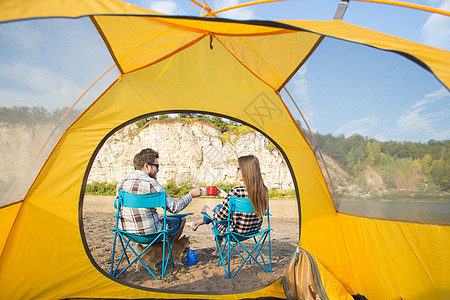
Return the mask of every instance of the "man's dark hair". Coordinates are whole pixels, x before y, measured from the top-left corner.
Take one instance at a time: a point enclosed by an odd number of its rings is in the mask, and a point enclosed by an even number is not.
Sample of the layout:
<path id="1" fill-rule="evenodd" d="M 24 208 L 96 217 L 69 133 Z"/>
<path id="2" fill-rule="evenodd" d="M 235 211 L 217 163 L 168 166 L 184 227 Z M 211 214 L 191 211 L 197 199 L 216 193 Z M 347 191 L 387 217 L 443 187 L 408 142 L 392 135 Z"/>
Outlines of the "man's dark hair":
<path id="1" fill-rule="evenodd" d="M 154 163 L 155 159 L 159 159 L 159 153 L 155 151 L 150 148 L 147 148 L 142 150 L 134 156 L 133 162 L 135 171 L 136 170 L 141 170 L 146 162 L 149 164 Z"/>

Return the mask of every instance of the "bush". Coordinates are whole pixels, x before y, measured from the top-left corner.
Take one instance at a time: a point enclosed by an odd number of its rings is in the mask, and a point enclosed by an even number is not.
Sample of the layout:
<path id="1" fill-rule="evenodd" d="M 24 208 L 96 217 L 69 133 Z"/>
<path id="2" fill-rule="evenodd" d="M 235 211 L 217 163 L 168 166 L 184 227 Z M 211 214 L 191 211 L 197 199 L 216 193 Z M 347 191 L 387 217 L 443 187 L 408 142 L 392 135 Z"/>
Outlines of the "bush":
<path id="1" fill-rule="evenodd" d="M 269 191 L 269 198 L 296 198 L 296 196 L 295 189 L 280 189 L 270 188 Z"/>
<path id="2" fill-rule="evenodd" d="M 172 179 L 171 178 L 164 186 L 165 189 L 168 195 L 173 196 L 180 197 L 185 195 L 190 192 L 193 188 L 193 184 L 189 181 L 185 181 L 180 184 L 178 184 Z"/>
<path id="3" fill-rule="evenodd" d="M 221 183 L 215 183 L 211 185 L 215 186 L 223 190 L 228 193 L 229 193 L 234 186 L 241 185 L 238 183 L 225 183 L 219 182 Z"/>
<path id="4" fill-rule="evenodd" d="M 185 181 L 181 183 L 176 183 L 176 181 L 172 179 L 171 178 L 164 186 L 164 187 L 167 193 L 168 194 L 175 197 L 181 197 L 185 195 L 189 192 L 195 187 L 198 185 L 195 185 L 189 181 Z M 221 183 L 214 183 L 210 185 L 212 185 L 223 190 L 228 193 L 229 193 L 234 186 L 239 185 L 239 183 L 225 183 L 219 182 Z M 205 187 L 210 184 L 200 184 L 199 186 Z"/>
<path id="5" fill-rule="evenodd" d="M 99 182 L 94 181 L 90 184 L 87 184 L 85 189 L 85 193 L 87 194 L 102 195 L 115 195 L 117 183 L 113 183 Z"/>

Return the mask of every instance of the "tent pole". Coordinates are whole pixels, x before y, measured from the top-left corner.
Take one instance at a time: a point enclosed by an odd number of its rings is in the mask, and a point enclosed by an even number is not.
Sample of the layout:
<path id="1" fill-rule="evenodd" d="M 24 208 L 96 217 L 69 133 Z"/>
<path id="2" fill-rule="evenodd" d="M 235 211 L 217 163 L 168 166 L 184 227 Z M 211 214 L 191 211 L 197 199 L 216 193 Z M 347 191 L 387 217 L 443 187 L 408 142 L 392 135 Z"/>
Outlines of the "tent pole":
<path id="1" fill-rule="evenodd" d="M 216 14 L 226 11 L 234 9 L 243 7 L 248 6 L 259 4 L 274 2 L 289 1 L 293 1 L 291 0 L 259 0 L 257 1 L 253 1 L 236 5 L 221 9 L 220 9 L 213 11 L 209 11 L 206 9 L 209 12 L 206 14 L 202 14 L 201 17 L 203 17 L 213 15 L 216 17 L 218 16 Z M 190 0 L 195 3 L 196 1 L 194 0 Z M 202 6 L 201 3 L 200 6 Z"/>
<path id="2" fill-rule="evenodd" d="M 339 4 L 334 16 L 333 20 L 342 20 L 343 17 L 349 4 L 349 0 L 342 0 L 340 4 Z"/>
<path id="3" fill-rule="evenodd" d="M 329 183 L 330 187 L 331 187 L 332 199 L 333 200 L 333 198 L 337 200 L 335 189 L 325 161 L 322 154 L 319 146 L 316 139 L 305 118 L 299 108 L 297 104 L 294 100 L 290 93 L 285 86 L 284 89 L 288 95 L 295 106 L 297 110 L 301 116 L 304 122 L 307 127 L 310 134 L 314 141 L 315 147 L 313 150 L 315 154 L 317 149 L 318 153 L 319 152 L 321 160 L 322 160 Z M 337 212 L 336 206 L 336 202 L 332 201 L 335 209 Z"/>
<path id="4" fill-rule="evenodd" d="M 448 11 L 443 10 L 426 6 L 416 4 L 397 1 L 383 0 L 351 0 L 353 1 L 370 2 L 374 3 L 385 4 L 403 7 L 409 8 L 416 9 L 428 12 L 433 13 L 441 14 L 446 16 L 450 16 L 450 12 Z"/>

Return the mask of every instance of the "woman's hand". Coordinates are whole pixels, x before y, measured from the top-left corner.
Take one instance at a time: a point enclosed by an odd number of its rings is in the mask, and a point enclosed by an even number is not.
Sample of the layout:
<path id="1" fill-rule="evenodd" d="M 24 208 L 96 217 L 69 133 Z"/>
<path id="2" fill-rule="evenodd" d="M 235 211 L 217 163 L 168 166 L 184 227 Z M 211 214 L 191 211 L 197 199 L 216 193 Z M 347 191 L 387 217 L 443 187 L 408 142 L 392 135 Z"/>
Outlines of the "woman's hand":
<path id="1" fill-rule="evenodd" d="M 218 196 L 224 198 L 229 194 L 227 193 L 223 190 L 219 188 L 217 188 L 216 192 L 216 196 Z"/>

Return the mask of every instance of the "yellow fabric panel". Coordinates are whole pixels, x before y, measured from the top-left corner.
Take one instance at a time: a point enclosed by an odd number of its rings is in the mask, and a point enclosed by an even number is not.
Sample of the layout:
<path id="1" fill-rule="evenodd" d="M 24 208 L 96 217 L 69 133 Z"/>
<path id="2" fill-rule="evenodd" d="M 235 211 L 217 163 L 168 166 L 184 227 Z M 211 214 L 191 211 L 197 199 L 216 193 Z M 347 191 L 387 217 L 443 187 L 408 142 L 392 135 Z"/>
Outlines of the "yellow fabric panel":
<path id="1" fill-rule="evenodd" d="M 341 227 L 338 221 L 334 206 L 325 184 L 322 174 L 318 168 L 313 152 L 309 149 L 303 149 L 296 152 L 297 156 L 290 162 L 295 166 L 297 180 L 299 184 L 300 198 L 302 215 L 301 216 L 301 235 L 300 246 L 309 252 L 334 276 L 339 279 L 346 289 L 354 294 L 356 291 L 351 266 L 348 259 Z"/>
<path id="2" fill-rule="evenodd" d="M 211 51 L 209 41 L 205 39 L 161 63 L 126 75 L 118 82 L 73 125 L 69 128 L 52 154 L 25 200 L 24 214 L 14 229 L 14 239 L 10 239 L 1 258 L 0 289 L 4 295 L 47 298 L 86 297 L 162 297 L 162 294 L 136 289 L 120 284 L 103 275 L 90 263 L 83 247 L 78 227 L 78 197 L 87 164 L 98 143 L 115 127 L 130 119 L 148 112 L 189 109 L 219 113 L 243 120 L 261 129 L 283 147 L 294 168 L 303 202 L 314 202 L 310 206 L 318 211 L 305 212 L 305 216 L 321 218 L 324 222 L 315 231 L 321 238 L 326 237 L 327 244 L 337 250 L 343 244 L 335 220 L 327 215 L 333 211 L 331 202 L 322 197 L 328 197 L 317 163 L 312 160 L 313 154 L 280 102 L 277 94 L 234 59 L 228 51 L 218 44 Z M 278 297 L 282 292 L 277 284 L 252 293 L 214 296 L 208 295 L 189 295 L 189 298 L 233 298 L 268 296 Z M 333 265 L 346 265 L 341 253 L 325 257 L 320 261 Z M 34 242 L 40 241 L 40 245 L 30 252 L 27 247 L 29 241 Z M 177 298 L 181 295 L 167 293 L 164 297 Z M 307 231 L 312 231 L 309 220 L 305 218 Z M 316 237 L 312 243 L 306 240 L 306 244 L 319 243 Z M 263 116 L 258 114 L 258 110 L 269 114 Z M 16 276 L 10 276 L 13 269 Z"/>
<path id="3" fill-rule="evenodd" d="M 119 296 L 125 298 L 145 297 L 168 298 L 201 298 L 230 299 L 269 296 L 279 297 L 282 292 L 279 284 L 248 293 L 224 295 L 197 295 L 163 294 L 137 289 L 118 283 L 99 272 L 90 262 L 85 252 L 78 226 L 78 210 L 79 194 L 87 164 L 99 142 L 116 126 L 145 113 L 161 111 L 190 109 L 220 113 L 249 122 L 274 138 L 285 150 L 294 167 L 299 184 L 307 186 L 310 191 L 300 188 L 305 200 L 309 199 L 318 203 L 317 208 L 330 210 L 330 202 L 318 200 L 325 194 L 317 165 L 310 162 L 312 153 L 282 105 L 276 93 L 247 70 L 219 43 L 211 51 L 208 39 L 203 39 L 192 47 L 148 68 L 127 74 L 119 81 L 65 132 L 24 201 L 23 213 L 14 228 L 13 239 L 9 239 L 0 262 L 0 289 L 6 298 L 47 298 L 91 297 L 110 298 Z M 339 245 L 339 235 L 327 236 L 328 245 Z M 304 176 L 312 165 L 314 169 L 315 179 Z M 321 227 L 327 232 L 333 233 L 335 224 Z M 32 250 L 28 250 L 33 243 L 40 244 Z M 257 111 L 267 113 L 262 116 Z"/>
<path id="4" fill-rule="evenodd" d="M 243 37 L 241 36 L 225 36 L 215 35 L 225 46 L 231 52 L 246 66 L 254 73 L 276 90 L 280 88 L 310 52 L 320 38 L 320 35 L 306 32 L 292 32 L 284 34 L 276 35 Z"/>
<path id="5" fill-rule="evenodd" d="M 117 0 L 76 1 L 68 0 L 15 0 L 11 1 L 0 1 L 0 22 L 15 20 L 35 18 L 46 17 L 76 17 L 95 14 L 116 14 L 161 15 L 160 13 Z"/>
<path id="6" fill-rule="evenodd" d="M 384 34 L 346 23 L 339 20 L 329 21 L 299 21 L 283 20 L 282 22 L 318 33 L 346 40 L 369 45 L 382 49 L 389 50 L 396 50 L 401 52 L 408 53 L 414 56 L 425 63 L 445 86 L 450 90 L 450 52 L 443 50 L 423 45 L 406 40 Z"/>
<path id="7" fill-rule="evenodd" d="M 156 18 L 105 16 L 94 17 L 102 33 L 106 38 L 117 62 L 124 73 L 136 70 L 155 62 L 184 48 L 210 32 L 202 28 L 195 30 L 190 26 L 169 27 L 173 20 L 165 20 Z M 320 36 L 316 34 L 305 32 L 295 32 L 284 30 L 285 34 L 253 35 L 249 37 L 245 37 L 240 34 L 215 35 L 225 46 L 231 52 L 248 68 L 265 82 L 275 89 L 279 89 L 282 85 L 291 75 L 310 52 L 317 42 Z M 204 22 L 195 21 L 197 25 L 205 23 L 209 24 L 214 22 L 202 21 Z M 229 27 L 229 23 L 219 23 L 223 26 Z M 161 20 L 161 24 L 152 20 Z M 213 46 L 219 41 L 215 40 Z"/>
<path id="8" fill-rule="evenodd" d="M 371 219 L 340 214 L 339 217 L 344 231 L 350 259 L 356 280 L 358 292 L 365 295 L 369 299 L 450 299 L 450 226 L 429 225 L 413 223 Z"/>
<path id="9" fill-rule="evenodd" d="M 22 202 L 19 202 L 14 204 L 3 207 L 0 210 L 0 228 L 1 232 L 0 237 L 0 257 L 2 252 L 5 245 L 6 241 L 10 234 L 10 231 L 16 219 L 16 217 L 19 211 L 22 204 Z"/>
<path id="10" fill-rule="evenodd" d="M 105 36 L 116 59 L 124 73 L 138 69 L 148 65 L 167 56 L 188 44 L 204 34 L 179 29 L 155 22 L 147 18 L 139 17 L 97 16 L 95 19 L 101 29 L 103 35 Z"/>
<path id="11" fill-rule="evenodd" d="M 323 285 L 329 299 L 331 300 L 335 299 L 338 300 L 353 300 L 353 297 L 347 291 L 341 283 L 333 275 L 328 272 L 326 268 L 324 268 L 320 262 L 316 260 L 320 275 Z"/>

